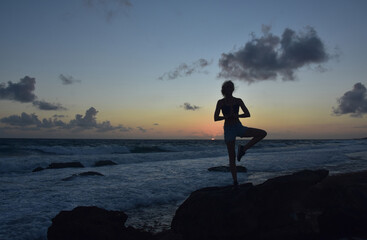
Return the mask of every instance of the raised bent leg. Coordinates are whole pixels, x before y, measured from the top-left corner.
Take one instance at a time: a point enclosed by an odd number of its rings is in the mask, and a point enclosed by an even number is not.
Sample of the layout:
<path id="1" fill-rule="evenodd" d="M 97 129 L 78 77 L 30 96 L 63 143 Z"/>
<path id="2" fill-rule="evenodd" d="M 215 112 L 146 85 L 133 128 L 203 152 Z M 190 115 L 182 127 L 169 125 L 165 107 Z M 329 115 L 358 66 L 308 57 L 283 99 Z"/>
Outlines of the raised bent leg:
<path id="1" fill-rule="evenodd" d="M 254 145 L 258 142 L 262 140 L 267 134 L 267 132 L 265 130 L 253 128 L 248 128 L 246 131 L 245 135 L 241 137 L 252 137 L 252 138 L 247 144 L 243 146 L 241 150 L 244 152 L 245 152 Z"/>
<path id="2" fill-rule="evenodd" d="M 235 159 L 235 141 L 231 141 L 226 143 L 229 157 L 229 162 L 230 170 L 232 175 L 233 181 L 235 185 L 238 183 L 237 180 L 237 173 Z"/>

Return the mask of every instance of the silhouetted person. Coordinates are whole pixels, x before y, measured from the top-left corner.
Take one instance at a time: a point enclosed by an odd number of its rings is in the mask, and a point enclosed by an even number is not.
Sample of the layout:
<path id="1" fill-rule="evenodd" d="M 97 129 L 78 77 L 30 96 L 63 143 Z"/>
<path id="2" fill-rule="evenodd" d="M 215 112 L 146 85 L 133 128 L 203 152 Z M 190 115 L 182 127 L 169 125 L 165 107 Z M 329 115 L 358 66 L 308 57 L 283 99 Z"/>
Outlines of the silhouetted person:
<path id="1" fill-rule="evenodd" d="M 245 154 L 248 149 L 261 140 L 267 135 L 266 131 L 259 129 L 247 127 L 242 125 L 239 118 L 245 118 L 250 117 L 250 113 L 243 102 L 242 99 L 233 97 L 232 95 L 234 91 L 234 85 L 232 81 L 228 80 L 223 83 L 221 92 L 225 98 L 218 100 L 214 116 L 214 121 L 219 121 L 224 120 L 224 139 L 228 150 L 230 170 L 233 178 L 234 185 L 238 185 L 237 179 L 237 175 L 235 159 L 236 154 L 235 151 L 235 141 L 237 136 L 242 138 L 245 137 L 253 137 L 245 146 L 240 145 L 238 146 L 237 155 L 237 159 L 239 162 Z M 242 108 L 243 114 L 239 114 L 239 109 Z M 220 111 L 222 111 L 223 116 L 220 116 Z"/>

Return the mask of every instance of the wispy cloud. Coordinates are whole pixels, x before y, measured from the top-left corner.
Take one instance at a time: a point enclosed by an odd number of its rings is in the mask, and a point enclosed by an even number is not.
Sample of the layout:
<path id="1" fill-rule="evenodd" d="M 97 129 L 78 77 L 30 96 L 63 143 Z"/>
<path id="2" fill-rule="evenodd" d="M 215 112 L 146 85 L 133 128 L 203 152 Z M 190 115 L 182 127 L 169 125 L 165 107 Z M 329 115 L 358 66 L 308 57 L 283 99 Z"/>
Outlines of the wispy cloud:
<path id="1" fill-rule="evenodd" d="M 130 0 L 83 0 L 84 4 L 86 7 L 96 9 L 102 11 L 107 21 L 110 21 L 120 13 L 124 11 L 126 8 L 130 8 L 133 6 Z"/>
<path id="2" fill-rule="evenodd" d="M 82 80 L 74 79 L 74 77 L 70 76 L 66 76 L 62 74 L 61 75 L 60 73 L 59 78 L 62 82 L 63 85 L 70 85 L 74 83 L 80 83 L 81 81 Z"/>
<path id="3" fill-rule="evenodd" d="M 350 114 L 350 116 L 355 117 L 362 117 L 364 113 L 365 115 L 367 112 L 367 91 L 365 86 L 361 83 L 356 83 L 353 88 L 352 90 L 345 92 L 343 96 L 338 99 L 338 106 L 334 108 L 333 106 L 333 113 L 336 115 Z"/>
<path id="4" fill-rule="evenodd" d="M 46 111 L 53 110 L 67 110 L 67 108 L 63 107 L 61 104 L 57 103 L 50 103 L 43 100 L 41 101 L 33 101 L 33 103 L 32 104 L 41 110 L 48 110 Z"/>
<path id="5" fill-rule="evenodd" d="M 202 58 L 190 64 L 183 63 L 181 64 L 173 70 L 165 73 L 157 79 L 162 80 L 172 80 L 177 78 L 189 76 L 193 74 L 194 73 L 206 73 L 206 72 L 202 70 L 213 62 L 205 59 Z"/>
<path id="6" fill-rule="evenodd" d="M 185 102 L 187 103 L 185 103 L 179 107 L 182 107 L 184 110 L 195 111 L 201 108 L 201 107 L 194 105 L 190 105 L 192 104 Z"/>
<path id="7" fill-rule="evenodd" d="M 229 53 L 223 53 L 219 61 L 221 71 L 217 76 L 221 78 L 231 78 L 245 81 L 249 83 L 266 80 L 274 80 L 280 75 L 283 80 L 296 80 L 295 71 L 304 66 L 315 64 L 317 65 L 316 69 L 323 69 L 321 64 L 327 62 L 332 56 L 326 50 L 323 42 L 318 35 L 315 29 L 311 27 L 306 27 L 303 32 L 296 33 L 293 29 L 286 28 L 281 37 L 273 35 L 270 31 L 272 27 L 263 25 L 262 31 L 264 35 L 258 38 L 253 34 L 251 40 L 245 44 L 245 46 L 236 51 Z"/>
<path id="8" fill-rule="evenodd" d="M 147 132 L 147 129 L 146 129 L 142 127 L 138 126 L 137 129 L 140 131 L 144 133 Z"/>

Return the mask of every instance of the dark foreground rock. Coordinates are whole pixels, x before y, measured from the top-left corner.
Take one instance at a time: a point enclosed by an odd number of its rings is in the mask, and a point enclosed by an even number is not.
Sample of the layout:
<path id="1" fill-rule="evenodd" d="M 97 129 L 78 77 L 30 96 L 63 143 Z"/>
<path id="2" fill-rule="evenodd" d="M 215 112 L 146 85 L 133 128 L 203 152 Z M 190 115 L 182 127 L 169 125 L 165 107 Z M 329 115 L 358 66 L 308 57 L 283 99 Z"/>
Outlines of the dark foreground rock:
<path id="1" fill-rule="evenodd" d="M 143 231 L 137 230 L 131 227 L 125 227 L 124 225 L 127 219 L 127 215 L 121 211 L 109 211 L 96 207 L 78 207 L 70 211 L 62 211 L 52 220 L 52 224 L 49 228 L 47 234 L 48 240 L 120 240 L 124 239 L 133 240 L 147 240 L 153 238 L 151 234 Z"/>
<path id="2" fill-rule="evenodd" d="M 216 166 L 218 167 L 214 167 L 208 168 L 208 171 L 223 172 L 230 172 L 230 170 L 229 166 Z M 236 166 L 237 172 L 247 172 L 247 168 L 243 166 Z"/>
<path id="3" fill-rule="evenodd" d="M 32 170 L 34 171 L 31 172 L 38 172 L 44 170 L 44 168 L 40 167 L 38 167 Z"/>
<path id="4" fill-rule="evenodd" d="M 47 169 L 52 169 L 69 168 L 84 168 L 84 166 L 79 162 L 54 162 L 56 163 L 51 163 L 47 168 L 39 167 L 36 168 L 31 171 L 33 172 L 38 172 Z"/>
<path id="5" fill-rule="evenodd" d="M 75 178 L 79 177 L 94 176 L 104 176 L 104 175 L 98 172 L 90 171 L 86 172 L 84 172 L 77 174 L 73 174 L 72 176 L 62 179 L 64 181 L 69 181 L 74 179 Z"/>
<path id="6" fill-rule="evenodd" d="M 55 162 L 57 163 L 51 163 L 47 168 L 47 169 L 51 169 L 68 168 L 84 168 L 84 166 L 79 162 Z"/>
<path id="7" fill-rule="evenodd" d="M 107 166 L 113 165 L 117 165 L 116 163 L 110 160 L 103 160 L 95 162 L 94 166 L 96 167 Z"/>
<path id="8" fill-rule="evenodd" d="M 206 188 L 193 192 L 190 196 L 179 208 L 176 212 L 171 227 L 177 234 L 181 234 L 186 239 L 321 239 L 335 239 L 352 237 L 367 238 L 367 172 L 354 173 L 327 177 L 329 171 L 325 170 L 310 171 L 306 170 L 294 174 L 270 179 L 262 184 L 254 186 L 250 183 L 241 185 L 236 188 L 232 186 Z"/>

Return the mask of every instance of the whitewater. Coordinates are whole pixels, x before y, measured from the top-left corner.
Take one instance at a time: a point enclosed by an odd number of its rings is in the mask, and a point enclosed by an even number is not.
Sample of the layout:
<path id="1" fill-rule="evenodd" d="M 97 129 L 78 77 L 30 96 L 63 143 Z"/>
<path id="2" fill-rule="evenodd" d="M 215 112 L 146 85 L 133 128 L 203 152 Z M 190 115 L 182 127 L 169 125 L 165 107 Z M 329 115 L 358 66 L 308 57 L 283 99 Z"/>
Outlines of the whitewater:
<path id="1" fill-rule="evenodd" d="M 189 195 L 192 191 L 205 187 L 230 185 L 232 181 L 230 172 L 208 172 L 209 167 L 228 165 L 228 160 L 226 146 L 222 140 L 99 140 L 57 139 L 0 139 L 0 239 L 33 239 L 47 239 L 47 231 L 53 217 L 63 210 L 71 210 L 78 206 L 96 206 L 111 210 L 121 210 L 130 215 L 126 224 L 155 232 L 168 229 L 176 209 Z M 248 169 L 248 173 L 238 173 L 239 184 L 249 182 L 259 184 L 272 177 L 286 174 L 305 169 L 328 169 L 331 174 L 367 170 L 367 139 L 350 139 L 348 140 L 264 140 L 249 151 L 238 165 L 244 166 Z M 46 169 L 36 172 L 31 172 L 38 167 L 47 168 L 50 163 L 80 162 L 85 168 Z M 94 167 L 95 163 L 102 160 L 111 160 L 117 165 Z M 104 176 L 76 176 L 87 171 L 98 172 Z M 243 144 L 245 140 L 237 142 Z"/>

